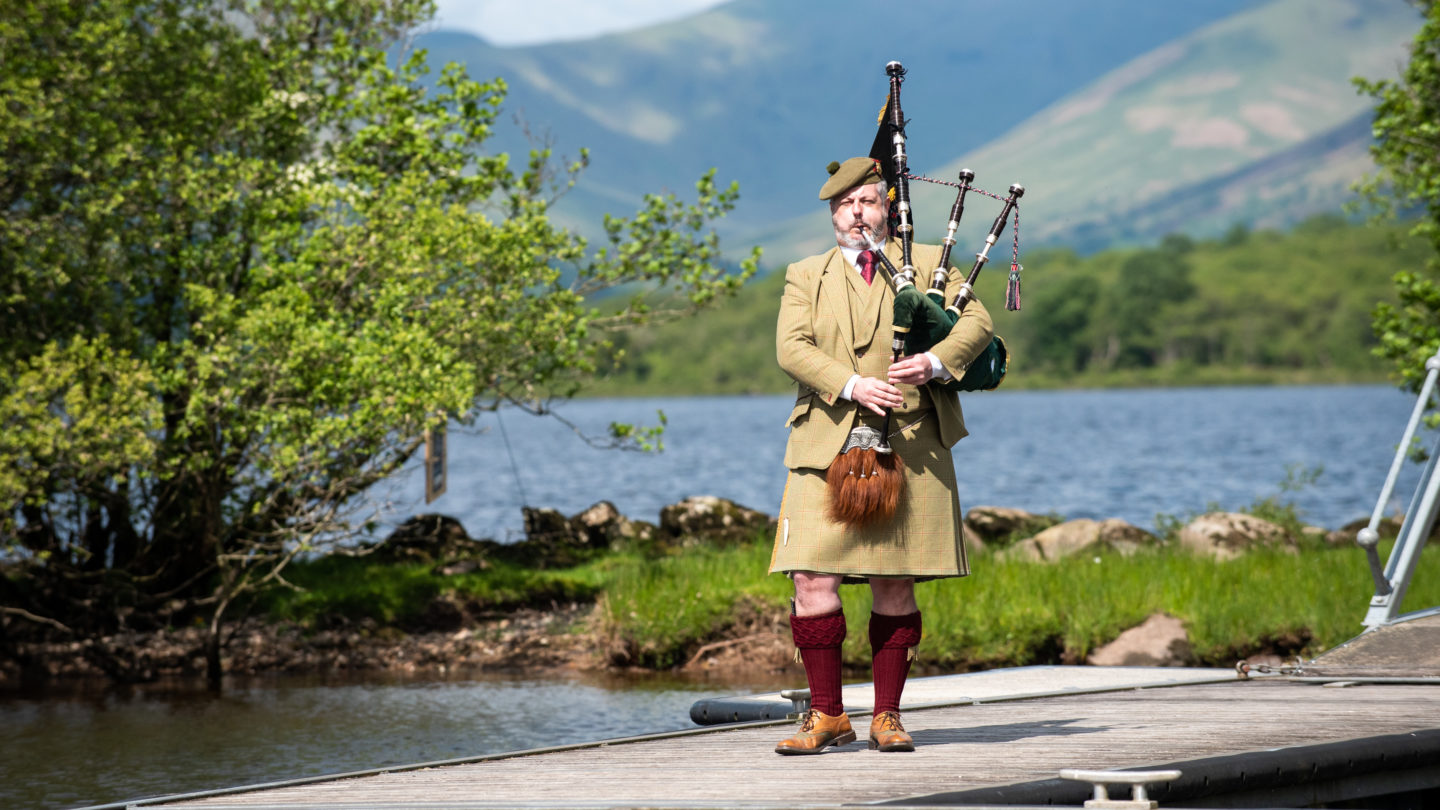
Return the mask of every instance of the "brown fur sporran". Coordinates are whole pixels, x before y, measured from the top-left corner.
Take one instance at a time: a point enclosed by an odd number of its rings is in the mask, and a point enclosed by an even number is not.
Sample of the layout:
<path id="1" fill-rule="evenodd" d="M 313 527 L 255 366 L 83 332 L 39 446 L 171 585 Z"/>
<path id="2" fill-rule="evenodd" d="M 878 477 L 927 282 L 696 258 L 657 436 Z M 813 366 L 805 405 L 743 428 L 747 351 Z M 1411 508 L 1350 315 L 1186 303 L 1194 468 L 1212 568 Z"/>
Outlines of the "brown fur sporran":
<path id="1" fill-rule="evenodd" d="M 890 520 L 896 513 L 905 489 L 905 465 L 896 452 L 880 453 L 873 449 L 853 448 L 838 455 L 827 470 L 826 479 L 829 496 L 828 516 L 832 521 L 858 528 L 864 528 Z"/>

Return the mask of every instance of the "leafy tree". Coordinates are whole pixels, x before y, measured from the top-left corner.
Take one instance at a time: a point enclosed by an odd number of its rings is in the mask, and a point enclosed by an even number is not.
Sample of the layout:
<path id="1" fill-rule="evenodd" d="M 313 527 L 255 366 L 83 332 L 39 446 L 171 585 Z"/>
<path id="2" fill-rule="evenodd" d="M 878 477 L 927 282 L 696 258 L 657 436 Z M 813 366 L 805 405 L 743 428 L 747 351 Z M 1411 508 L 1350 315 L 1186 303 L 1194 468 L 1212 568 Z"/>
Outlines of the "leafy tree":
<path id="1" fill-rule="evenodd" d="M 373 515 L 362 495 L 415 454 L 425 429 L 509 401 L 543 412 L 549 397 L 572 395 L 594 370 L 608 332 L 660 317 L 659 299 L 688 311 L 735 291 L 756 268 L 758 251 L 735 273 L 724 269 L 710 223 L 733 207 L 737 189 L 717 187 L 713 170 L 698 181 L 695 203 L 650 194 L 632 218 L 607 218 L 599 249 L 550 221 L 549 208 L 585 161 L 556 172 L 548 150 L 535 150 L 522 167 L 482 150 L 504 97 L 504 81 L 476 82 L 453 64 L 429 83 L 423 55 L 392 47 L 434 12 L 430 0 L 95 0 L 30 0 L 0 11 L 0 16 L 0 446 L 0 536 L 12 570 L 0 580 L 0 638 L 17 633 L 17 617 L 79 638 L 205 616 L 210 674 L 218 678 L 223 621 L 239 595 L 280 580 L 294 554 L 333 545 Z M 588 297 L 621 284 L 639 292 L 601 314 Z M 100 661 L 118 677 L 135 677 L 114 659 Z M 616 425 L 616 436 L 634 441 L 638 433 Z"/>
<path id="2" fill-rule="evenodd" d="M 1035 293 L 1027 306 L 1029 325 L 1022 355 L 1035 367 L 1049 367 L 1064 373 L 1082 372 L 1090 358 L 1091 349 L 1086 340 L 1092 325 L 1092 315 L 1102 295 L 1101 283 L 1092 276 L 1079 275 L 1072 272 L 1050 279 Z"/>
<path id="3" fill-rule="evenodd" d="M 1116 283 L 1105 293 L 1110 302 L 1110 339 L 1105 357 L 1109 363 L 1118 367 L 1149 367 L 1157 365 L 1169 351 L 1163 336 L 1167 306 L 1184 302 L 1195 294 L 1196 288 L 1190 280 L 1191 269 L 1186 257 L 1194 244 L 1185 236 L 1173 235 L 1166 238 L 1159 248 L 1139 251 L 1122 263 Z"/>
<path id="4" fill-rule="evenodd" d="M 1427 264 L 1428 273 L 1405 269 L 1393 276 L 1399 304 L 1382 303 L 1375 308 L 1373 326 L 1381 341 L 1375 353 L 1394 361 L 1405 385 L 1417 392 L 1425 376 L 1424 362 L 1440 347 L 1440 291 L 1434 279 L 1440 268 L 1440 5 L 1433 0 L 1422 0 L 1416 3 L 1426 17 L 1412 44 L 1410 58 L 1399 80 L 1354 80 L 1359 89 L 1377 99 L 1373 129 L 1377 142 L 1370 148 L 1379 170 L 1361 185 L 1361 191 L 1385 213 L 1392 214 L 1398 209 L 1422 214 L 1410 233 L 1428 241 L 1436 251 Z"/>
<path id="5" fill-rule="evenodd" d="M 1221 244 L 1230 247 L 1234 247 L 1242 245 L 1250 238 L 1250 228 L 1246 223 L 1237 221 L 1228 228 L 1221 239 Z"/>

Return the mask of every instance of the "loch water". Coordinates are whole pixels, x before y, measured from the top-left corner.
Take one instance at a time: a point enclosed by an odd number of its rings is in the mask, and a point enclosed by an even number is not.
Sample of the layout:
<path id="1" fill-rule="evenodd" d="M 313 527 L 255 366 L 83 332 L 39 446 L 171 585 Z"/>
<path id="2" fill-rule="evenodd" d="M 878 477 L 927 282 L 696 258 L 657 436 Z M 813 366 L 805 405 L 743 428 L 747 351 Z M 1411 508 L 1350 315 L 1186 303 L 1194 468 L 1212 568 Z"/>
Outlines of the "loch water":
<path id="1" fill-rule="evenodd" d="M 962 507 L 997 505 L 1074 518 L 1119 518 L 1152 530 L 1158 513 L 1182 518 L 1215 507 L 1234 511 L 1270 495 L 1294 503 L 1307 521 L 1330 529 L 1370 514 L 1415 399 L 1391 386 L 1369 385 L 992 392 L 969 393 L 961 398 L 969 435 L 954 447 Z M 428 510 L 458 517 L 472 536 L 514 541 L 523 537 L 521 505 L 554 508 L 570 516 L 605 498 L 630 518 L 655 522 L 662 507 L 692 495 L 717 495 L 772 515 L 778 513 L 786 472 L 782 463 L 791 396 L 728 396 L 695 398 L 586 400 L 560 404 L 555 411 L 572 426 L 512 409 L 483 415 L 474 424 L 450 429 L 447 493 L 430 505 L 424 504 L 424 470 L 417 459 L 382 490 L 400 518 Z M 584 437 L 603 436 L 612 421 L 652 424 L 666 416 L 663 453 L 618 452 L 593 447 Z M 1294 492 L 1281 492 L 1282 481 L 1319 471 L 1319 477 Z M 1411 464 L 1400 481 L 1413 489 L 1419 470 Z"/>
<path id="2" fill-rule="evenodd" d="M 590 676 L 548 680 L 470 675 L 419 679 L 390 676 L 233 678 L 218 696 L 193 683 L 120 688 L 86 685 L 35 693 L 0 693 L 0 807 L 58 808 L 689 728 L 689 704 L 702 697 L 778 689 L 790 685 Z M 1119 518 L 1152 529 L 1157 512 L 1180 517 L 1216 506 L 1235 510 L 1269 495 L 1294 503 L 1306 520 L 1329 529 L 1370 514 L 1415 399 L 1385 385 L 972 393 L 963 399 L 969 435 L 955 450 L 963 506 L 1000 505 L 1072 517 Z M 775 515 L 785 474 L 781 461 L 790 396 L 588 400 L 562 404 L 558 413 L 583 434 L 602 435 L 610 421 L 643 422 L 663 410 L 668 423 L 663 454 L 599 451 L 564 423 L 508 410 L 450 430 L 447 493 L 426 506 L 419 460 L 376 493 L 394 508 L 392 523 L 425 510 L 456 516 L 472 536 L 514 541 L 522 536 L 521 505 L 549 507 L 571 515 L 605 498 L 633 519 L 656 521 L 661 507 L 690 495 L 711 493 Z M 1403 509 L 1419 473 L 1409 464 L 1388 511 Z M 1296 491 L 1280 491 L 1287 474 L 1320 470 L 1319 477 Z"/>
<path id="3" fill-rule="evenodd" d="M 723 684 L 666 676 L 615 676 L 588 673 L 550 679 L 469 673 L 452 677 L 373 674 L 228 678 L 219 694 L 210 692 L 202 681 L 111 687 L 89 683 L 38 693 L 0 694 L 0 806 L 10 810 L 55 810 L 316 776 L 447 760 L 696 727 L 687 714 L 692 702 L 718 694 L 751 693 L 772 687 L 758 684 Z"/>

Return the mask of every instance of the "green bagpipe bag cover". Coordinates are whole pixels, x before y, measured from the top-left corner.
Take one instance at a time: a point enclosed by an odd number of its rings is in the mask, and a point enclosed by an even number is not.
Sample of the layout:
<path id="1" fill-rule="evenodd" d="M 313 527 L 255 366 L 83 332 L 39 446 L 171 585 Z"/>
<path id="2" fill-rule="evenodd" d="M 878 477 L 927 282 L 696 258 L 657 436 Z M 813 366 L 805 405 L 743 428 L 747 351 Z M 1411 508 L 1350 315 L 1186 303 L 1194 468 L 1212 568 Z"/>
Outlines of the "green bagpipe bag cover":
<path id="1" fill-rule="evenodd" d="M 970 391 L 993 390 L 1001 384 L 1007 372 L 1008 355 L 1004 340 L 997 335 L 991 341 L 972 362 L 965 373 L 958 379 L 953 379 L 941 384 L 944 389 L 956 391 Z"/>
<path id="2" fill-rule="evenodd" d="M 957 319 L 953 312 L 945 309 L 912 285 L 896 293 L 894 308 L 894 325 L 906 333 L 904 352 L 907 356 L 926 351 L 948 335 Z M 961 377 L 938 383 L 943 389 L 953 391 L 970 391 L 993 390 L 1001 384 L 1007 371 L 1008 354 L 1004 341 L 996 335 L 973 361 Z"/>
<path id="3" fill-rule="evenodd" d="M 955 319 L 930 298 L 911 285 L 896 293 L 894 307 L 894 323 L 897 328 L 906 330 L 904 353 L 908 356 L 925 351 L 948 336 Z"/>

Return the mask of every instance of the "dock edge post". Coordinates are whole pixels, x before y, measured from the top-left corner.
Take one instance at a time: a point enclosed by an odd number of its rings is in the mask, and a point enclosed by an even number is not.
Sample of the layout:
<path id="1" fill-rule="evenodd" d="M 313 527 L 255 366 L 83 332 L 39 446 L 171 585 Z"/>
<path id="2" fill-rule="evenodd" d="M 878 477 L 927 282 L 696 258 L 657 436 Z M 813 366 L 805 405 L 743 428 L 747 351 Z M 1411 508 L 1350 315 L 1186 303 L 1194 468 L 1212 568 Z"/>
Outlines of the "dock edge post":
<path id="1" fill-rule="evenodd" d="M 1092 783 L 1094 790 L 1094 797 L 1084 803 L 1084 807 L 1093 810 L 1154 810 L 1159 807 L 1156 801 L 1149 799 L 1146 790 L 1146 784 L 1171 781 L 1180 778 L 1182 772 L 1178 770 L 1138 771 L 1118 771 L 1063 769 L 1058 773 L 1061 779 Z M 1108 784 L 1128 784 L 1132 786 L 1132 794 L 1129 800 L 1111 799 L 1106 789 Z"/>

